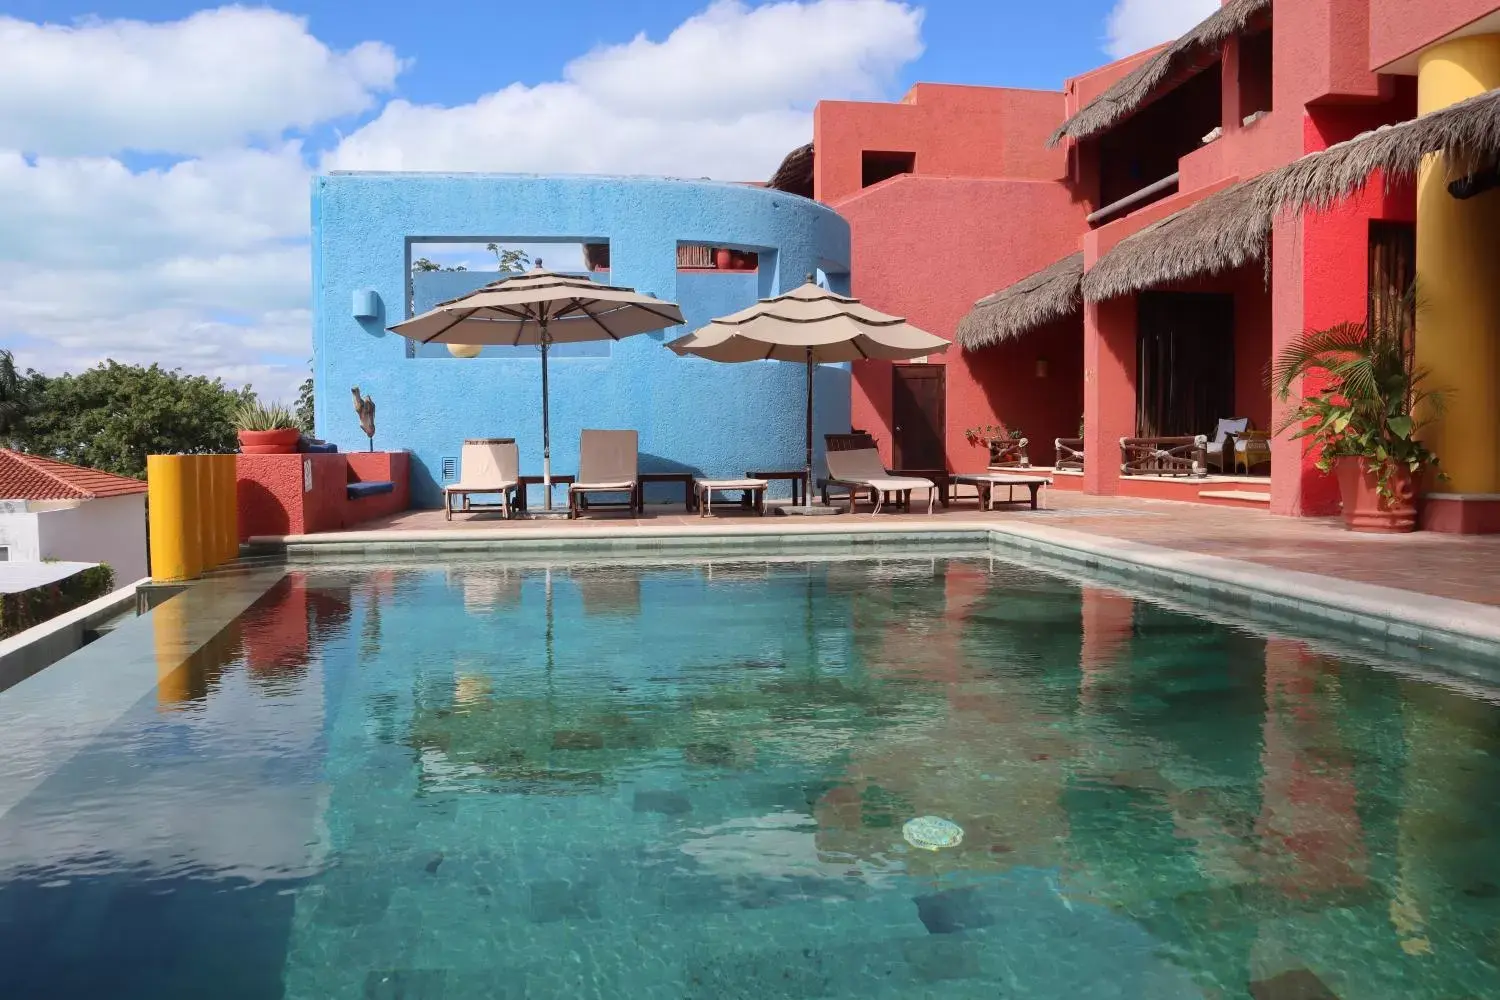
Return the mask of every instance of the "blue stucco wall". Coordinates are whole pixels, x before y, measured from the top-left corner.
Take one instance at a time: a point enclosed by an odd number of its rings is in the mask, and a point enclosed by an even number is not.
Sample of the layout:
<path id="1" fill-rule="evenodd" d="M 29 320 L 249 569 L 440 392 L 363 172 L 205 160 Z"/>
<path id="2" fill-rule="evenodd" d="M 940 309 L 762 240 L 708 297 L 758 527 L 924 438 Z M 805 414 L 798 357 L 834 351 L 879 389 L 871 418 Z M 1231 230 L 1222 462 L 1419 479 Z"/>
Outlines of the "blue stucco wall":
<path id="1" fill-rule="evenodd" d="M 384 329 L 408 315 L 406 276 L 411 242 L 610 242 L 610 281 L 679 302 L 687 325 L 613 344 L 608 356 L 557 358 L 550 368 L 553 470 L 559 474 L 576 470 L 578 435 L 583 428 L 634 428 L 640 432 L 642 471 L 684 469 L 717 476 L 742 474 L 747 469 L 802 465 L 805 376 L 801 366 L 773 363 L 725 365 L 673 355 L 662 344 L 713 318 L 800 284 L 811 271 L 823 270 L 837 289 L 849 269 L 848 225 L 833 211 L 808 200 L 749 186 L 665 179 L 446 174 L 351 173 L 315 178 L 313 194 L 314 372 L 318 435 L 348 450 L 365 445 L 348 394 L 355 384 L 377 401 L 376 447 L 413 452 L 413 504 L 439 506 L 442 458 L 457 455 L 465 437 L 515 436 L 526 472 L 541 472 L 540 362 L 526 357 L 409 358 L 404 339 Z M 676 251 L 679 241 L 733 247 L 760 253 L 759 273 L 730 275 L 677 270 Z M 851 378 L 844 367 L 824 366 L 817 376 L 816 434 L 848 430 Z M 364 287 L 378 292 L 384 314 L 373 321 L 351 316 L 351 293 Z"/>

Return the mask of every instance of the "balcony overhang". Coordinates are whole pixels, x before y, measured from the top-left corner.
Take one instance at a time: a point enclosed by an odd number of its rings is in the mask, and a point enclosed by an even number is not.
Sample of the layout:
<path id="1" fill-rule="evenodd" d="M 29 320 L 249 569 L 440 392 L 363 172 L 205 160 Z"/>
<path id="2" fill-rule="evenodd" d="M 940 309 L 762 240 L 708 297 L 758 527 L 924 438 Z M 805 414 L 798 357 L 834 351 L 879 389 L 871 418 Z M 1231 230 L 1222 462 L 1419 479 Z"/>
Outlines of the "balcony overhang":
<path id="1" fill-rule="evenodd" d="M 1134 113 L 1154 98 L 1161 85 L 1188 77 L 1220 57 L 1223 44 L 1230 39 L 1244 33 L 1259 16 L 1271 8 L 1271 0 L 1230 0 L 1189 32 L 1150 58 L 1134 71 L 1123 77 L 1060 126 L 1047 141 L 1050 148 L 1067 139 L 1078 141 L 1101 134 Z"/>
<path id="2" fill-rule="evenodd" d="M 1056 263 L 978 301 L 959 323 L 955 339 L 962 349 L 970 351 L 1015 339 L 1048 323 L 1079 313 L 1082 303 L 1080 289 L 1084 268 L 1084 254 L 1078 251 Z"/>
<path id="3" fill-rule="evenodd" d="M 1308 154 L 1286 166 L 1264 175 L 1255 195 L 1260 209 L 1271 213 L 1321 211 L 1361 190 L 1377 170 L 1382 173 L 1387 186 L 1414 176 L 1427 156 L 1443 153 L 1454 197 L 1470 197 L 1486 188 L 1500 162 L 1500 88 L 1434 112 L 1400 123 L 1384 126 L 1318 152 Z"/>
<path id="4" fill-rule="evenodd" d="M 1232 270 L 1247 263 L 1265 259 L 1274 214 L 1257 201 L 1257 194 L 1268 175 L 1262 175 L 1230 186 L 1122 240 L 1084 273 L 1081 285 L 1084 300 L 1097 303 L 1171 283 Z"/>

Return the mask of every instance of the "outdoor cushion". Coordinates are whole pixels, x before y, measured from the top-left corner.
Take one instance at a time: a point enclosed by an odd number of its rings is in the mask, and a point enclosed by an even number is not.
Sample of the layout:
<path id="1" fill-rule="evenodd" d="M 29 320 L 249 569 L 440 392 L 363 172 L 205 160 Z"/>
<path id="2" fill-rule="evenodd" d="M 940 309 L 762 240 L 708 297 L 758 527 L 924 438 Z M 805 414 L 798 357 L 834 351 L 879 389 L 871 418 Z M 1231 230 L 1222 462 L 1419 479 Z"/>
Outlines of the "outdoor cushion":
<path id="1" fill-rule="evenodd" d="M 518 485 L 519 466 L 518 447 L 513 439 L 468 439 L 463 444 L 460 459 L 460 481 L 444 486 L 446 493 L 500 493 Z"/>
<path id="2" fill-rule="evenodd" d="M 350 499 L 356 499 L 394 492 L 395 483 L 391 481 L 364 481 L 346 484 L 346 496 Z"/>

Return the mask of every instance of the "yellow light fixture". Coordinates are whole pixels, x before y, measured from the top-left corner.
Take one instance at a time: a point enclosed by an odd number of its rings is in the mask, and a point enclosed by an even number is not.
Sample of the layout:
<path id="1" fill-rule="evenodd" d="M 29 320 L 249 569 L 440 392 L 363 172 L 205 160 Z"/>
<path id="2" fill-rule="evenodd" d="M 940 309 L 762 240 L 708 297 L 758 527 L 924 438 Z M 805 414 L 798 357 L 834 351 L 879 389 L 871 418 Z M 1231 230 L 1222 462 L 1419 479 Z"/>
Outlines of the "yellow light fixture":
<path id="1" fill-rule="evenodd" d="M 447 348 L 450 354 L 456 358 L 471 359 L 479 356 L 482 350 L 482 345 L 448 344 Z"/>

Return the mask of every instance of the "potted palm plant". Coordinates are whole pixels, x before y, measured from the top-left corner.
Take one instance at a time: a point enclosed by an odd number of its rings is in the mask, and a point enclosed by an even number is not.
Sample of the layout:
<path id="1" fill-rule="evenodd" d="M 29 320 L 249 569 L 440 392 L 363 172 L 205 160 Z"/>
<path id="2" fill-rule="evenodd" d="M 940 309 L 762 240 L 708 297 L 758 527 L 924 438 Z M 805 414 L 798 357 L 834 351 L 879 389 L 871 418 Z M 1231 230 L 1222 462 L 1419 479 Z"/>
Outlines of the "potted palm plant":
<path id="1" fill-rule="evenodd" d="M 295 414 L 280 403 L 267 405 L 257 400 L 250 400 L 237 407 L 232 415 L 242 454 L 283 454 L 296 452 L 301 433 Z"/>
<path id="2" fill-rule="evenodd" d="M 1345 523 L 1352 531 L 1405 532 L 1414 530 L 1417 518 L 1416 483 L 1425 472 L 1436 470 L 1440 460 L 1418 437 L 1418 431 L 1441 413 L 1443 394 L 1427 386 L 1428 373 L 1415 364 L 1411 325 L 1410 292 L 1400 308 L 1383 310 L 1371 324 L 1349 323 L 1305 333 L 1279 353 L 1271 369 L 1271 380 L 1278 399 L 1287 402 L 1297 382 L 1306 379 L 1314 386 L 1279 429 L 1297 428 L 1292 437 L 1311 439 L 1317 450 L 1317 467 L 1336 476 L 1340 489 Z"/>

